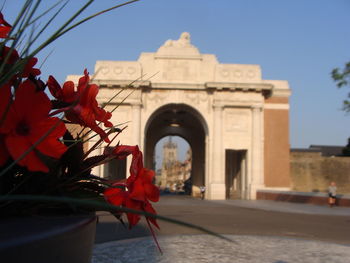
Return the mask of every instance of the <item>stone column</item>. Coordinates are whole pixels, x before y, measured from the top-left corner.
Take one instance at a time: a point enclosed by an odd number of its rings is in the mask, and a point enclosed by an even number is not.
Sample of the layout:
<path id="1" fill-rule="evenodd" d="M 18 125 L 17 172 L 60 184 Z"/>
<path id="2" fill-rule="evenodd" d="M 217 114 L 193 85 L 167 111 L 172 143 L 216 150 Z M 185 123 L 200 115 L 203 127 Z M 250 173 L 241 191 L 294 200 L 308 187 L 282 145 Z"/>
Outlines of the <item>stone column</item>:
<path id="1" fill-rule="evenodd" d="M 208 198 L 213 200 L 218 199 L 225 199 L 225 177 L 224 160 L 223 158 L 224 154 L 224 150 L 222 144 L 223 135 L 223 131 L 222 127 L 223 123 L 222 119 L 223 117 L 223 105 L 215 103 L 213 107 L 214 110 L 213 115 L 213 132 L 212 155 L 211 159 L 212 163 L 212 168 L 209 185 L 209 194 Z"/>
<path id="2" fill-rule="evenodd" d="M 221 167 L 221 161 L 222 155 L 221 157 L 222 143 L 222 109 L 223 109 L 221 105 L 214 105 L 213 136 L 213 170 L 212 183 L 219 183 L 221 178 L 220 179 Z"/>
<path id="3" fill-rule="evenodd" d="M 263 150 L 262 139 L 263 141 L 262 134 L 263 136 L 262 129 L 262 106 L 252 106 L 252 128 L 251 151 L 251 167 L 250 190 L 250 199 L 256 199 L 256 190 L 264 187 L 264 182 L 263 159 Z"/>
<path id="4" fill-rule="evenodd" d="M 141 147 L 140 143 L 141 143 L 141 120 L 141 103 L 134 103 L 136 104 L 132 104 L 132 144 L 135 145 L 139 145 L 139 147 Z"/>

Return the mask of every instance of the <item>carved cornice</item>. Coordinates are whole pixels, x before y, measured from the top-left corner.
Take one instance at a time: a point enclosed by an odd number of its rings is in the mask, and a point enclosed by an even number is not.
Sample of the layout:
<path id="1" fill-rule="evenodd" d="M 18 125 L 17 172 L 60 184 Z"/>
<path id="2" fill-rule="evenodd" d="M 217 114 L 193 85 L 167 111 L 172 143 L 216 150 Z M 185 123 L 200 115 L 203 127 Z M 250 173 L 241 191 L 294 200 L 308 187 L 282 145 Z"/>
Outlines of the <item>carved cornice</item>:
<path id="1" fill-rule="evenodd" d="M 96 79 L 91 82 L 98 85 L 102 88 L 110 89 L 117 88 L 123 88 L 129 86 L 138 88 L 139 87 L 147 87 L 151 86 L 150 81 L 140 81 L 120 80 L 96 80 Z"/>
<path id="2" fill-rule="evenodd" d="M 227 89 L 231 90 L 250 91 L 271 91 L 273 90 L 273 86 L 272 84 L 258 83 L 241 83 L 223 82 L 208 82 L 204 84 L 207 89 L 214 89 L 218 90 Z"/>
<path id="3" fill-rule="evenodd" d="M 288 97 L 291 95 L 291 91 L 289 88 L 288 90 L 284 89 L 274 89 L 273 92 L 273 96 L 280 97 Z"/>
<path id="4" fill-rule="evenodd" d="M 173 90 L 180 89 L 186 89 L 201 90 L 205 90 L 205 86 L 204 84 L 196 83 L 183 83 L 165 82 L 151 82 L 150 85 L 151 88 L 158 89 L 169 89 Z"/>

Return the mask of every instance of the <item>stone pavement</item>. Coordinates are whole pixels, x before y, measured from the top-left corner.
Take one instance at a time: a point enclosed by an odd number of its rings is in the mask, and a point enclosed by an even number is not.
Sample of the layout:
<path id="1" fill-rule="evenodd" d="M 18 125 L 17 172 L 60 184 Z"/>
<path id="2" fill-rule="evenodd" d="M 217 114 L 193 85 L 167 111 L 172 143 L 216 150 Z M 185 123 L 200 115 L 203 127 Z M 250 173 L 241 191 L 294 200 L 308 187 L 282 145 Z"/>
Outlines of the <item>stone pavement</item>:
<path id="1" fill-rule="evenodd" d="M 230 263 L 234 262 L 239 263 L 254 263 L 258 262 L 263 263 L 319 263 L 323 262 L 330 263 L 343 263 L 350 262 L 350 247 L 342 245 L 319 242 L 313 242 L 291 238 L 226 235 L 235 242 L 233 243 L 211 236 L 205 235 L 176 235 L 174 236 L 161 236 L 158 238 L 163 254 L 158 251 L 152 239 L 148 238 L 131 239 L 123 241 L 115 241 L 102 244 L 96 245 L 93 256 L 92 263 L 145 263 L 149 262 L 170 263 Z"/>
<path id="2" fill-rule="evenodd" d="M 156 209 L 160 214 L 195 224 L 228 236 L 236 242 L 230 243 L 212 236 L 204 235 L 199 231 L 160 221 L 161 231 L 156 232 L 160 243 L 165 255 L 160 255 L 151 239 L 146 225 L 142 223 L 130 231 L 124 229 L 116 223 L 114 219 L 106 216 L 101 217 L 101 222 L 98 226 L 93 263 L 116 262 L 239 262 L 269 262 L 273 263 L 300 262 L 350 262 L 350 208 L 320 206 L 260 200 L 256 201 L 235 200 L 213 201 L 202 200 L 181 196 L 163 196 L 159 204 L 155 204 Z"/>

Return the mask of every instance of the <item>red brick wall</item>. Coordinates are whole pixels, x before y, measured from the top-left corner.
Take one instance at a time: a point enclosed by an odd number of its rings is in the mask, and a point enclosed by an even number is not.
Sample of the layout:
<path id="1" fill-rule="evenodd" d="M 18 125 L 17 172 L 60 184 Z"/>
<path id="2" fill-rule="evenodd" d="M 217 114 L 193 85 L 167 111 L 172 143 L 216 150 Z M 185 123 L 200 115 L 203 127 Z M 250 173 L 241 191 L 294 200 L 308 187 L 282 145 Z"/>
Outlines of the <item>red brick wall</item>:
<path id="1" fill-rule="evenodd" d="M 281 109 L 264 109 L 264 162 L 265 184 L 268 187 L 290 187 L 290 160 L 289 128 L 289 110 Z M 268 102 L 277 103 L 286 102 L 287 98 L 269 98 Z"/>

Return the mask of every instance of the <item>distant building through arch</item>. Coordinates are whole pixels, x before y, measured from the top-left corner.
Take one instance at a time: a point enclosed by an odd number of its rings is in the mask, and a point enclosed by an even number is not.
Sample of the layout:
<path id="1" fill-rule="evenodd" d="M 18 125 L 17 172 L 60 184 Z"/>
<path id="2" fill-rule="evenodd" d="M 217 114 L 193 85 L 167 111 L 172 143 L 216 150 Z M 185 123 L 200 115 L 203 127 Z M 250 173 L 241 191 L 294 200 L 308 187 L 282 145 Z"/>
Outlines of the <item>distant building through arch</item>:
<path id="1" fill-rule="evenodd" d="M 257 189 L 270 189 L 287 190 L 290 186 L 289 163 L 289 102 L 290 90 L 287 81 L 262 79 L 260 65 L 220 64 L 214 54 L 201 54 L 197 48 L 191 44 L 190 34 L 185 32 L 176 40 L 168 40 L 154 53 L 142 53 L 137 61 L 97 61 L 92 81 L 100 86 L 98 99 L 101 104 L 106 104 L 112 96 L 131 85 L 134 91 L 126 100 L 128 89 L 122 93 L 105 108 L 110 111 L 115 105 L 120 104 L 113 116 L 113 123 L 128 123 L 128 128 L 118 139 L 124 144 L 139 145 L 144 154 L 145 165 L 151 169 L 154 165 L 154 146 L 159 139 L 168 135 L 178 135 L 186 139 L 191 146 L 193 157 L 192 177 L 194 185 L 206 185 L 206 199 L 221 199 L 232 198 L 255 199 Z M 99 167 L 93 172 L 103 177 L 103 169 Z M 68 79 L 77 82 L 79 76 L 68 76 Z"/>
<path id="2" fill-rule="evenodd" d="M 164 142 L 162 146 L 163 150 L 162 163 L 159 175 L 157 175 L 156 179 L 156 183 L 160 188 L 161 190 L 166 191 L 185 194 L 192 194 L 192 182 L 191 178 L 192 170 L 192 152 L 190 147 L 187 149 L 185 159 L 182 161 L 179 160 L 178 151 L 179 149 L 177 143 L 172 141 L 172 135 L 167 137 L 168 140 Z"/>

